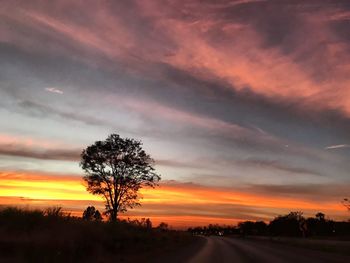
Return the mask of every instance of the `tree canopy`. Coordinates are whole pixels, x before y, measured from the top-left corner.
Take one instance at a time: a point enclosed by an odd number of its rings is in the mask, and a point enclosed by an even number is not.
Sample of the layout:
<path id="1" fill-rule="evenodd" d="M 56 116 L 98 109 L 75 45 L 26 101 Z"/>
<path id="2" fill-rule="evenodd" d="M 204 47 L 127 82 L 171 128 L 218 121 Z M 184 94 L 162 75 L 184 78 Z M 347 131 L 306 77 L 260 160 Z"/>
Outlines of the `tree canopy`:
<path id="1" fill-rule="evenodd" d="M 155 187 L 160 179 L 160 175 L 155 172 L 154 165 L 154 161 L 142 148 L 142 143 L 138 140 L 127 138 L 122 138 L 117 134 L 110 134 L 106 140 L 102 141 L 98 141 L 84 149 L 81 155 L 81 160 L 80 164 L 85 173 L 83 178 L 86 183 L 87 191 L 95 195 L 100 195 L 105 199 L 106 211 L 112 221 L 116 220 L 119 212 L 124 212 L 128 209 L 140 205 L 138 191 L 143 187 Z"/>

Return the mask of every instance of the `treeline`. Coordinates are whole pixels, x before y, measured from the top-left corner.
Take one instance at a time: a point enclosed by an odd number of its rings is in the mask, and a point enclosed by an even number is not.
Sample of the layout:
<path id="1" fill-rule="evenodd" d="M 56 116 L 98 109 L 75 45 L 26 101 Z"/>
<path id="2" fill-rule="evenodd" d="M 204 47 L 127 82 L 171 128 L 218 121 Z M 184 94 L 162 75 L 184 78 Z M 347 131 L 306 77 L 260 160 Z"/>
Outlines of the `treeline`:
<path id="1" fill-rule="evenodd" d="M 189 228 L 188 231 L 196 235 L 236 235 L 275 236 L 300 237 L 350 237 L 350 221 L 346 222 L 338 222 L 326 218 L 325 214 L 321 213 L 317 213 L 314 217 L 305 218 L 302 212 L 290 212 L 290 214 L 278 216 L 268 223 L 261 221 L 247 221 L 241 222 L 236 226 L 228 226 L 210 225 L 203 227 L 199 227 Z"/>

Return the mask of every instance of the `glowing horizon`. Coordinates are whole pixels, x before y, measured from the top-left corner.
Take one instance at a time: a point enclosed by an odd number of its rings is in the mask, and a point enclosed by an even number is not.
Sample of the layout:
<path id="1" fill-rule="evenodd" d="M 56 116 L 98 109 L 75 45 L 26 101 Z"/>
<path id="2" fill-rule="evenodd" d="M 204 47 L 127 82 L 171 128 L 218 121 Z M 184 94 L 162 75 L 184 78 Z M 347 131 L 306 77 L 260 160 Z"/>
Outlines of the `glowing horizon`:
<path id="1" fill-rule="evenodd" d="M 130 210 L 125 214 L 120 214 L 121 218 L 150 218 L 154 223 L 165 222 L 174 227 L 181 228 L 209 223 L 234 225 L 241 221 L 248 220 L 259 220 L 268 221 L 281 214 L 277 211 L 288 213 L 288 211 L 302 211 L 311 216 L 320 211 L 324 212 L 331 218 L 341 220 L 345 219 L 345 209 L 339 202 L 319 201 L 308 200 L 304 198 L 271 197 L 266 193 L 247 193 L 222 187 L 213 187 L 167 181 L 162 183 L 156 188 L 141 189 L 140 193 L 142 203 L 142 207 Z M 53 206 L 61 206 L 65 211 L 70 212 L 74 215 L 81 215 L 82 211 L 89 205 L 94 205 L 103 212 L 104 203 L 102 197 L 91 195 L 86 190 L 82 178 L 75 175 L 67 176 L 37 173 L 26 173 L 6 172 L 0 174 L 0 205 L 11 205 L 28 206 L 34 208 L 43 208 Z M 241 213 L 240 217 L 236 217 L 237 213 Z"/>

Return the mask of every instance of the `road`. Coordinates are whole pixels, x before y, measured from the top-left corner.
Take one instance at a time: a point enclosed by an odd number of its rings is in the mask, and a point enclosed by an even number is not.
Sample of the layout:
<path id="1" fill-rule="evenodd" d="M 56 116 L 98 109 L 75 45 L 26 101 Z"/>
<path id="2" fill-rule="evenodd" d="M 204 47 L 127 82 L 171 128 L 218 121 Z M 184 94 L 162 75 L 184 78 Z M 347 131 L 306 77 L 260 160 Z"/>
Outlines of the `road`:
<path id="1" fill-rule="evenodd" d="M 350 262 L 350 257 L 347 256 L 300 248 L 279 244 L 273 243 L 266 241 L 260 241 L 238 238 L 220 237 L 212 236 L 210 237 L 200 237 L 206 241 L 186 259 L 176 259 L 177 262 L 202 263 L 261 263 L 290 263 L 334 263 L 341 263 Z M 172 262 L 171 258 L 168 262 Z"/>

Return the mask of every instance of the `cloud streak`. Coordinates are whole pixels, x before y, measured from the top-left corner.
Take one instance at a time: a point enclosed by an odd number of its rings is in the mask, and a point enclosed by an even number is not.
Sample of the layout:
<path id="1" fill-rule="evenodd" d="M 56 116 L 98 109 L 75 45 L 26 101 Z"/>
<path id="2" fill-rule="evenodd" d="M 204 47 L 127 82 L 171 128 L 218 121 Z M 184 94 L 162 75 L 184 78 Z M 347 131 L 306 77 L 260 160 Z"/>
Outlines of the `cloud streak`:
<path id="1" fill-rule="evenodd" d="M 21 157 L 32 158 L 46 160 L 56 160 L 75 161 L 75 162 L 79 161 L 80 157 L 81 150 L 77 149 L 70 150 L 64 149 L 45 149 L 29 148 L 25 148 L 21 145 L 5 144 L 0 144 L 0 155 L 14 156 Z"/>
<path id="2" fill-rule="evenodd" d="M 59 142 L 42 140 L 23 137 L 15 137 L 4 134 L 0 134 L 0 155 L 3 155 L 17 157 L 22 157 L 38 159 L 47 160 L 53 160 L 78 161 L 80 158 L 80 154 L 83 149 L 73 148 L 70 147 L 64 143 Z"/>
<path id="3" fill-rule="evenodd" d="M 63 91 L 59 89 L 53 87 L 49 87 L 44 89 L 49 92 L 58 94 L 62 95 L 63 93 Z"/>
<path id="4" fill-rule="evenodd" d="M 341 144 L 337 145 L 333 145 L 325 147 L 325 149 L 331 150 L 334 149 L 349 148 L 350 146 L 350 145 L 346 144 Z"/>

